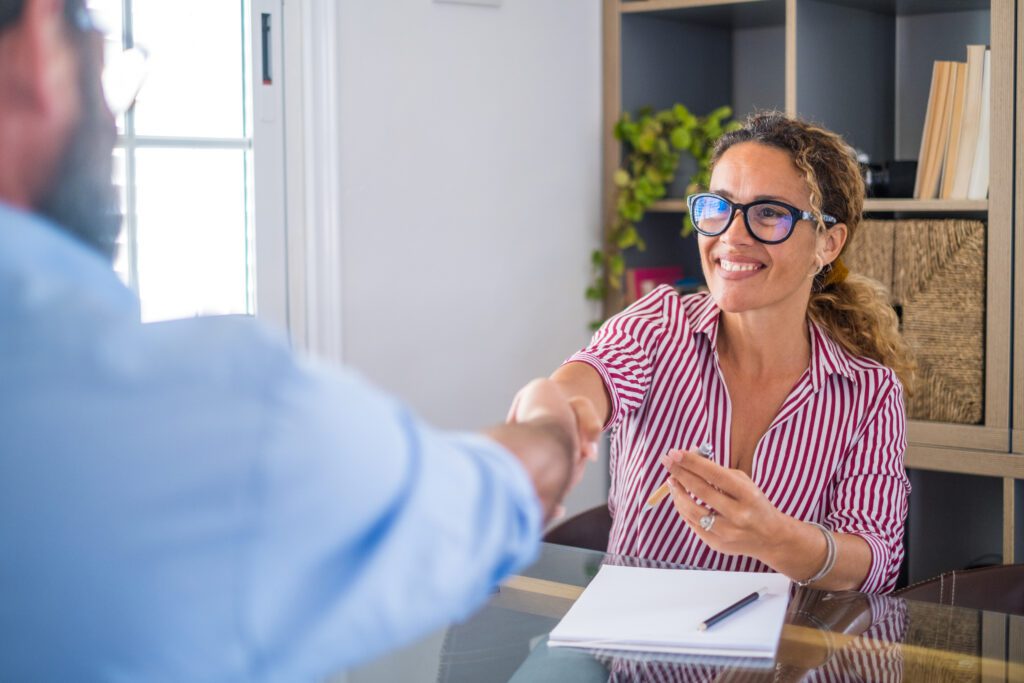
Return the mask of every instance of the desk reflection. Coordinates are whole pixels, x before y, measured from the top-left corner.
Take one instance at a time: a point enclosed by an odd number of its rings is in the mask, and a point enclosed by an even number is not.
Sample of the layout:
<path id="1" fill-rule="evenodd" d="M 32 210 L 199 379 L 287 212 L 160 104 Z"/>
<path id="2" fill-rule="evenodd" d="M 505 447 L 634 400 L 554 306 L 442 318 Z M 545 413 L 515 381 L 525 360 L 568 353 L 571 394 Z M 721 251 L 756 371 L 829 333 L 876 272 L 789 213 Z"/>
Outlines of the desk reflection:
<path id="1" fill-rule="evenodd" d="M 672 682 L 737 681 L 923 681 L 931 683 L 1024 679 L 1024 618 L 858 593 L 829 593 L 797 588 L 792 596 L 775 660 L 730 660 L 546 647 L 546 637 L 604 563 L 665 567 L 669 565 L 546 544 L 536 565 L 506 582 L 485 607 L 465 623 L 446 629 L 439 652 L 437 639 L 388 658 L 389 683 L 405 659 L 411 665 L 401 680 L 479 683 L 492 681 L 539 682 L 668 681 Z M 386 680 L 357 672 L 354 683 Z"/>

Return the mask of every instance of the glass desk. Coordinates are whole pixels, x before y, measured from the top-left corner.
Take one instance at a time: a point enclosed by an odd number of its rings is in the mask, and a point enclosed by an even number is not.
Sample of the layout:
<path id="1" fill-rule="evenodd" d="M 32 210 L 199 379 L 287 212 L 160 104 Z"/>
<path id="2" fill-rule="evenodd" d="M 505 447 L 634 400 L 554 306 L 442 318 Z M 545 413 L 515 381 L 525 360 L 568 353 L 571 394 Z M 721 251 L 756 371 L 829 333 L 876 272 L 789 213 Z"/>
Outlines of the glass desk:
<path id="1" fill-rule="evenodd" d="M 921 681 L 932 683 L 967 681 L 1024 681 L 1024 617 L 909 601 L 900 598 L 798 589 L 792 597 L 775 660 L 717 660 L 690 657 L 547 648 L 545 638 L 604 563 L 663 567 L 668 565 L 544 543 L 537 563 L 505 582 L 484 607 L 469 620 L 369 666 L 350 672 L 344 680 L 353 683 L 408 681 L 438 681 L 443 683 L 641 681 Z"/>

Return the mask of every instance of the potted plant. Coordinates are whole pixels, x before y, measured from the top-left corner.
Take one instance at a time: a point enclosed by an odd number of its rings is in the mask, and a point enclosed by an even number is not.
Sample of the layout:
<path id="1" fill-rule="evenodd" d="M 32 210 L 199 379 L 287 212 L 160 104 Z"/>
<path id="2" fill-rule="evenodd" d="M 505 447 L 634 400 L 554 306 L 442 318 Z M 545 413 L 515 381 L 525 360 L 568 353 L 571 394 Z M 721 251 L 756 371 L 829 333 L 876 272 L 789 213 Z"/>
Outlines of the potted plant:
<path id="1" fill-rule="evenodd" d="M 694 116 L 683 104 L 675 104 L 672 108 L 655 111 L 649 108 L 640 109 L 635 118 L 627 111 L 615 124 L 614 135 L 625 147 L 624 158 L 613 179 L 617 192 L 616 213 L 606 233 L 604 248 L 592 251 L 594 279 L 586 291 L 587 300 L 605 301 L 610 291 L 621 292 L 625 265 L 623 251 L 630 248 L 645 249 L 645 244 L 637 229 L 637 225 L 653 203 L 665 197 L 674 180 L 684 151 L 696 162 L 682 194 L 688 194 L 707 187 L 710 174 L 710 157 L 716 140 L 722 133 L 739 128 L 739 122 L 728 121 L 732 114 L 731 107 L 722 106 L 703 117 Z M 681 235 L 686 236 L 692 232 L 692 223 L 684 217 Z"/>

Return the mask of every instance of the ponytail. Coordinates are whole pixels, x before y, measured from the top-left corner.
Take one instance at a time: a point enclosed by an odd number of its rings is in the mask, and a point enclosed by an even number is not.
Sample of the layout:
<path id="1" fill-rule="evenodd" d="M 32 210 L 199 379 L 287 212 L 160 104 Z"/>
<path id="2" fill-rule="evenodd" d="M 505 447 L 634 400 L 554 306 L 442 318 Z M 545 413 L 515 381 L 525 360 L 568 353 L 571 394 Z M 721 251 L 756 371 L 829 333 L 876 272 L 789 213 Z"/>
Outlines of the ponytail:
<path id="1" fill-rule="evenodd" d="M 893 370 L 903 385 L 907 394 L 912 393 L 916 365 L 900 333 L 897 315 L 889 303 L 889 293 L 881 283 L 863 275 L 849 274 L 845 279 L 818 287 L 812 291 L 808 307 L 808 317 L 824 329 L 830 337 L 852 355 L 869 358 Z"/>

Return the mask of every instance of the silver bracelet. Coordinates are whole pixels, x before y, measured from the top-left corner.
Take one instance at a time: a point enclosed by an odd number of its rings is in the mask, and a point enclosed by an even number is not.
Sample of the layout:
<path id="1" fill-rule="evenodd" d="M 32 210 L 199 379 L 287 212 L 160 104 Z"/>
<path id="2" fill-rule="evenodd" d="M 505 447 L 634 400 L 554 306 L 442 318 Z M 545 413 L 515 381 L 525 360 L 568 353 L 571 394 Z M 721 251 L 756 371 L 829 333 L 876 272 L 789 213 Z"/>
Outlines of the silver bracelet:
<path id="1" fill-rule="evenodd" d="M 814 583 L 822 579 L 828 575 L 834 567 L 836 559 L 836 543 L 832 532 L 822 525 L 815 522 L 807 522 L 819 529 L 825 537 L 827 549 L 826 559 L 821 568 L 815 575 L 808 579 L 795 582 L 802 587 Z"/>

